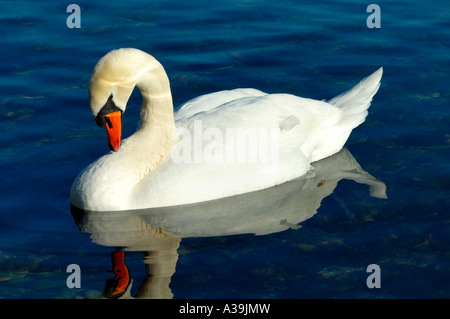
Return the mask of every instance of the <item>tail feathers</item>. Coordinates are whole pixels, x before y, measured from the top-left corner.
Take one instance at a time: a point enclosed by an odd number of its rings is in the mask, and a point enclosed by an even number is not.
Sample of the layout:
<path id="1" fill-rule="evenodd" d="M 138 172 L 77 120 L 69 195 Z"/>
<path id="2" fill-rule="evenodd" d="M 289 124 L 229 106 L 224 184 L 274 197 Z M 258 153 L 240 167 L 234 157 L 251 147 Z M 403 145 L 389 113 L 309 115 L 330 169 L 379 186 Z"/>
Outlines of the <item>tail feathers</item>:
<path id="1" fill-rule="evenodd" d="M 367 110 L 373 98 L 379 87 L 382 74 L 382 67 L 370 76 L 364 79 L 358 84 L 347 92 L 343 93 L 328 101 L 328 103 L 334 105 L 342 111 L 339 118 L 328 127 L 321 127 L 319 132 L 315 132 L 314 138 L 310 142 L 306 143 L 302 146 L 303 153 L 309 155 L 309 159 L 313 162 L 331 155 L 341 150 L 348 138 L 352 130 L 365 121 L 368 112 Z"/>
<path id="2" fill-rule="evenodd" d="M 372 74 L 364 79 L 358 84 L 351 89 L 335 97 L 327 102 L 336 106 L 341 109 L 345 114 L 344 118 L 351 117 L 358 114 L 359 116 L 364 115 L 364 119 L 367 114 L 367 111 L 374 96 L 378 90 L 380 86 L 380 82 L 384 68 L 380 68 Z"/>

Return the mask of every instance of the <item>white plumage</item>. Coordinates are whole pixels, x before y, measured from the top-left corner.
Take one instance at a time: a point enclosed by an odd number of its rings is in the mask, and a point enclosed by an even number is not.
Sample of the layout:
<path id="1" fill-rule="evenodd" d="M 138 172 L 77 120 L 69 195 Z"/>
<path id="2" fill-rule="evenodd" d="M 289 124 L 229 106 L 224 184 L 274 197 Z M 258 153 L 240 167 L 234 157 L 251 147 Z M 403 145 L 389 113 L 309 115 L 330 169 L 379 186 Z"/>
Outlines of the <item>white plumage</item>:
<path id="1" fill-rule="evenodd" d="M 95 101 L 105 100 L 110 93 L 121 94 L 126 88 L 138 86 L 143 96 L 143 104 L 141 110 L 141 125 L 136 133 L 124 141 L 120 151 L 105 155 L 85 169 L 76 179 L 71 190 L 71 204 L 83 209 L 100 211 L 134 209 L 178 205 L 215 199 L 262 189 L 300 177 L 311 171 L 311 163 L 334 154 L 341 150 L 352 130 L 365 120 L 372 98 L 379 88 L 382 72 L 381 68 L 350 90 L 326 102 L 298 97 L 288 94 L 267 94 L 255 89 L 241 89 L 222 91 L 201 96 L 186 103 L 174 114 L 167 77 L 161 65 L 152 57 L 141 51 L 133 49 L 122 49 L 111 52 L 105 57 L 108 63 L 101 60 L 94 71 L 91 81 L 91 96 L 96 95 Z M 140 72 L 140 78 L 128 81 L 122 72 L 116 72 L 122 76 L 120 81 L 111 74 L 118 69 L 128 70 L 130 74 L 135 74 L 147 67 L 149 72 Z M 131 92 L 126 91 L 123 96 L 112 97 L 118 101 L 127 100 Z M 101 103 L 91 104 L 94 115 L 98 114 Z M 126 106 L 119 102 L 118 106 L 124 111 Z M 179 139 L 169 145 L 173 138 Z M 108 82 L 100 80 L 108 77 Z M 105 97 L 98 97 L 97 92 Z M 120 82 L 128 83 L 121 86 Z"/>

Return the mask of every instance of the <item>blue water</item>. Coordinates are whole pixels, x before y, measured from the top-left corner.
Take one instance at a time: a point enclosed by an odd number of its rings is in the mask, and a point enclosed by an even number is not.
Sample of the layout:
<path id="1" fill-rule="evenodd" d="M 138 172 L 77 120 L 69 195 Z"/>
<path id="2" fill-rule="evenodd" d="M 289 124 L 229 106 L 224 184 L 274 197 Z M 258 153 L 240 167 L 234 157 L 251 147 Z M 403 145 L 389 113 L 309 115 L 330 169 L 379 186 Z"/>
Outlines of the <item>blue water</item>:
<path id="1" fill-rule="evenodd" d="M 373 102 L 366 122 L 354 131 L 345 145 L 362 168 L 386 184 L 388 200 L 371 198 L 367 187 L 351 181 L 341 180 L 332 195 L 324 198 L 316 215 L 301 223 L 302 227 L 260 236 L 250 234 L 183 238 L 180 243 L 175 271 L 169 281 L 173 298 L 450 298 L 450 198 L 450 147 L 449 76 L 450 10 L 447 1 L 378 1 L 381 11 L 381 28 L 369 29 L 366 24 L 368 1 L 270 1 L 266 0 L 176 1 L 90 1 L 77 1 L 81 9 L 81 28 L 69 29 L 66 25 L 68 3 L 49 1 L 1 1 L 0 95 L 0 298 L 100 298 L 107 279 L 112 278 L 110 256 L 115 247 L 95 243 L 89 232 L 80 231 L 70 211 L 69 191 L 72 182 L 81 169 L 108 151 L 104 130 L 97 127 L 89 110 L 87 90 L 91 71 L 98 59 L 113 48 L 135 47 L 154 55 L 164 66 L 170 78 L 175 107 L 200 94 L 240 87 L 252 87 L 271 93 L 283 92 L 318 99 L 328 99 L 349 88 L 381 66 L 385 68 L 382 85 Z M 132 296 L 136 296 L 140 286 L 146 279 L 143 250 L 126 252 L 126 262 L 133 277 Z M 140 97 L 137 91 L 132 95 L 124 121 L 124 136 L 132 134 L 136 126 Z M 68 289 L 66 266 L 77 263 L 81 270 L 81 288 Z M 381 270 L 381 288 L 368 288 L 366 266 L 377 263 Z"/>

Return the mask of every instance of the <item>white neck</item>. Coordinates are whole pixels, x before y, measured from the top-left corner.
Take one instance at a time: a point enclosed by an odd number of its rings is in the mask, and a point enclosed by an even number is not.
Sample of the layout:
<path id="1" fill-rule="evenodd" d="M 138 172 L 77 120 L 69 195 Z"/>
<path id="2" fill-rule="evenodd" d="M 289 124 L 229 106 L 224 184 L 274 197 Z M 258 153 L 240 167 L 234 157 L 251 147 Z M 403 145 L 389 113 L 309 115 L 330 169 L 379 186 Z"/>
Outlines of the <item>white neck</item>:
<path id="1" fill-rule="evenodd" d="M 170 83 L 166 73 L 161 65 L 158 61 L 154 60 L 154 62 L 148 70 L 139 77 L 141 78 L 136 81 L 136 85 L 139 89 L 143 98 L 143 101 L 141 109 L 141 128 L 144 126 L 163 123 L 166 125 L 170 125 L 174 126 L 172 97 L 170 87 Z"/>
<path id="2" fill-rule="evenodd" d="M 124 141 L 120 150 L 115 155 L 124 159 L 126 166 L 128 177 L 132 176 L 136 184 L 152 171 L 169 153 L 173 143 L 172 136 L 175 127 L 172 98 L 169 80 L 162 66 L 155 60 L 151 67 L 141 75 L 136 84 L 142 94 L 143 100 L 140 113 L 140 124 L 138 130 L 131 136 Z"/>
<path id="3" fill-rule="evenodd" d="M 126 209 L 131 205 L 127 202 L 132 200 L 133 191 L 148 174 L 157 167 L 170 152 L 173 143 L 172 136 L 175 126 L 172 99 L 169 80 L 161 64 L 151 56 L 135 49 L 120 49 L 109 53 L 98 62 L 91 77 L 90 90 L 90 105 L 94 115 L 104 103 L 106 99 L 111 93 L 112 87 L 116 104 L 124 110 L 127 102 L 135 86 L 139 88 L 143 98 L 140 115 L 141 121 L 138 130 L 128 138 L 123 141 L 119 151 L 110 153 L 100 158 L 85 169 L 73 184 L 71 192 L 71 201 L 80 207 L 91 210 L 109 210 Z"/>

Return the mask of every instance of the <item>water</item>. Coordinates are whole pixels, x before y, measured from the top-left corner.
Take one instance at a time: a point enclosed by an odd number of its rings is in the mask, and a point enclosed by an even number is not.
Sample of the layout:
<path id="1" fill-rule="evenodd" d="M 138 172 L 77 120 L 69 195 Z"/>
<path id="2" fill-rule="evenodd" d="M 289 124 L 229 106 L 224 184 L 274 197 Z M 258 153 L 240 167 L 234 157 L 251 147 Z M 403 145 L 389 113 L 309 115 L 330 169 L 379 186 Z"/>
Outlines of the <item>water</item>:
<path id="1" fill-rule="evenodd" d="M 211 237 L 191 237 L 180 239 L 178 248 L 140 247 L 127 250 L 125 260 L 133 278 L 132 297 L 152 286 L 144 265 L 156 262 L 144 251 L 161 250 L 169 252 L 168 270 L 177 267 L 162 283 L 167 294 L 176 298 L 446 298 L 450 295 L 449 216 L 449 125 L 448 54 L 450 9 L 445 1 L 414 1 L 378 2 L 381 9 L 381 29 L 368 29 L 366 23 L 368 2 L 338 1 L 251 1 L 131 1 L 115 2 L 81 1 L 81 29 L 69 29 L 66 25 L 66 4 L 43 1 L 3 1 L 0 19 L 2 30 L 0 99 L 1 133 L 0 137 L 1 201 L 0 226 L 0 298 L 99 298 L 107 280 L 111 278 L 111 256 L 115 244 L 124 244 L 112 231 L 113 243 L 109 246 L 89 232 L 80 231 L 70 210 L 69 193 L 71 183 L 80 170 L 107 151 L 105 132 L 96 126 L 88 107 L 87 87 L 93 65 L 109 50 L 121 47 L 136 47 L 152 54 L 163 64 L 170 78 L 175 105 L 202 94 L 239 87 L 253 87 L 270 93 L 283 92 L 319 99 L 327 99 L 349 88 L 382 65 L 384 69 L 382 87 L 375 97 L 366 122 L 353 132 L 345 146 L 362 168 L 386 184 L 388 200 L 369 197 L 368 186 L 342 179 L 329 197 L 324 197 L 316 214 L 301 222 L 301 229 L 287 223 L 286 230 L 262 235 L 217 233 Z M 138 113 L 139 93 L 132 94 L 124 121 L 124 136 L 134 133 Z M 81 269 L 81 288 L 69 289 L 66 284 L 68 264 L 78 264 Z M 381 270 L 381 288 L 368 289 L 366 266 L 377 263 Z"/>

